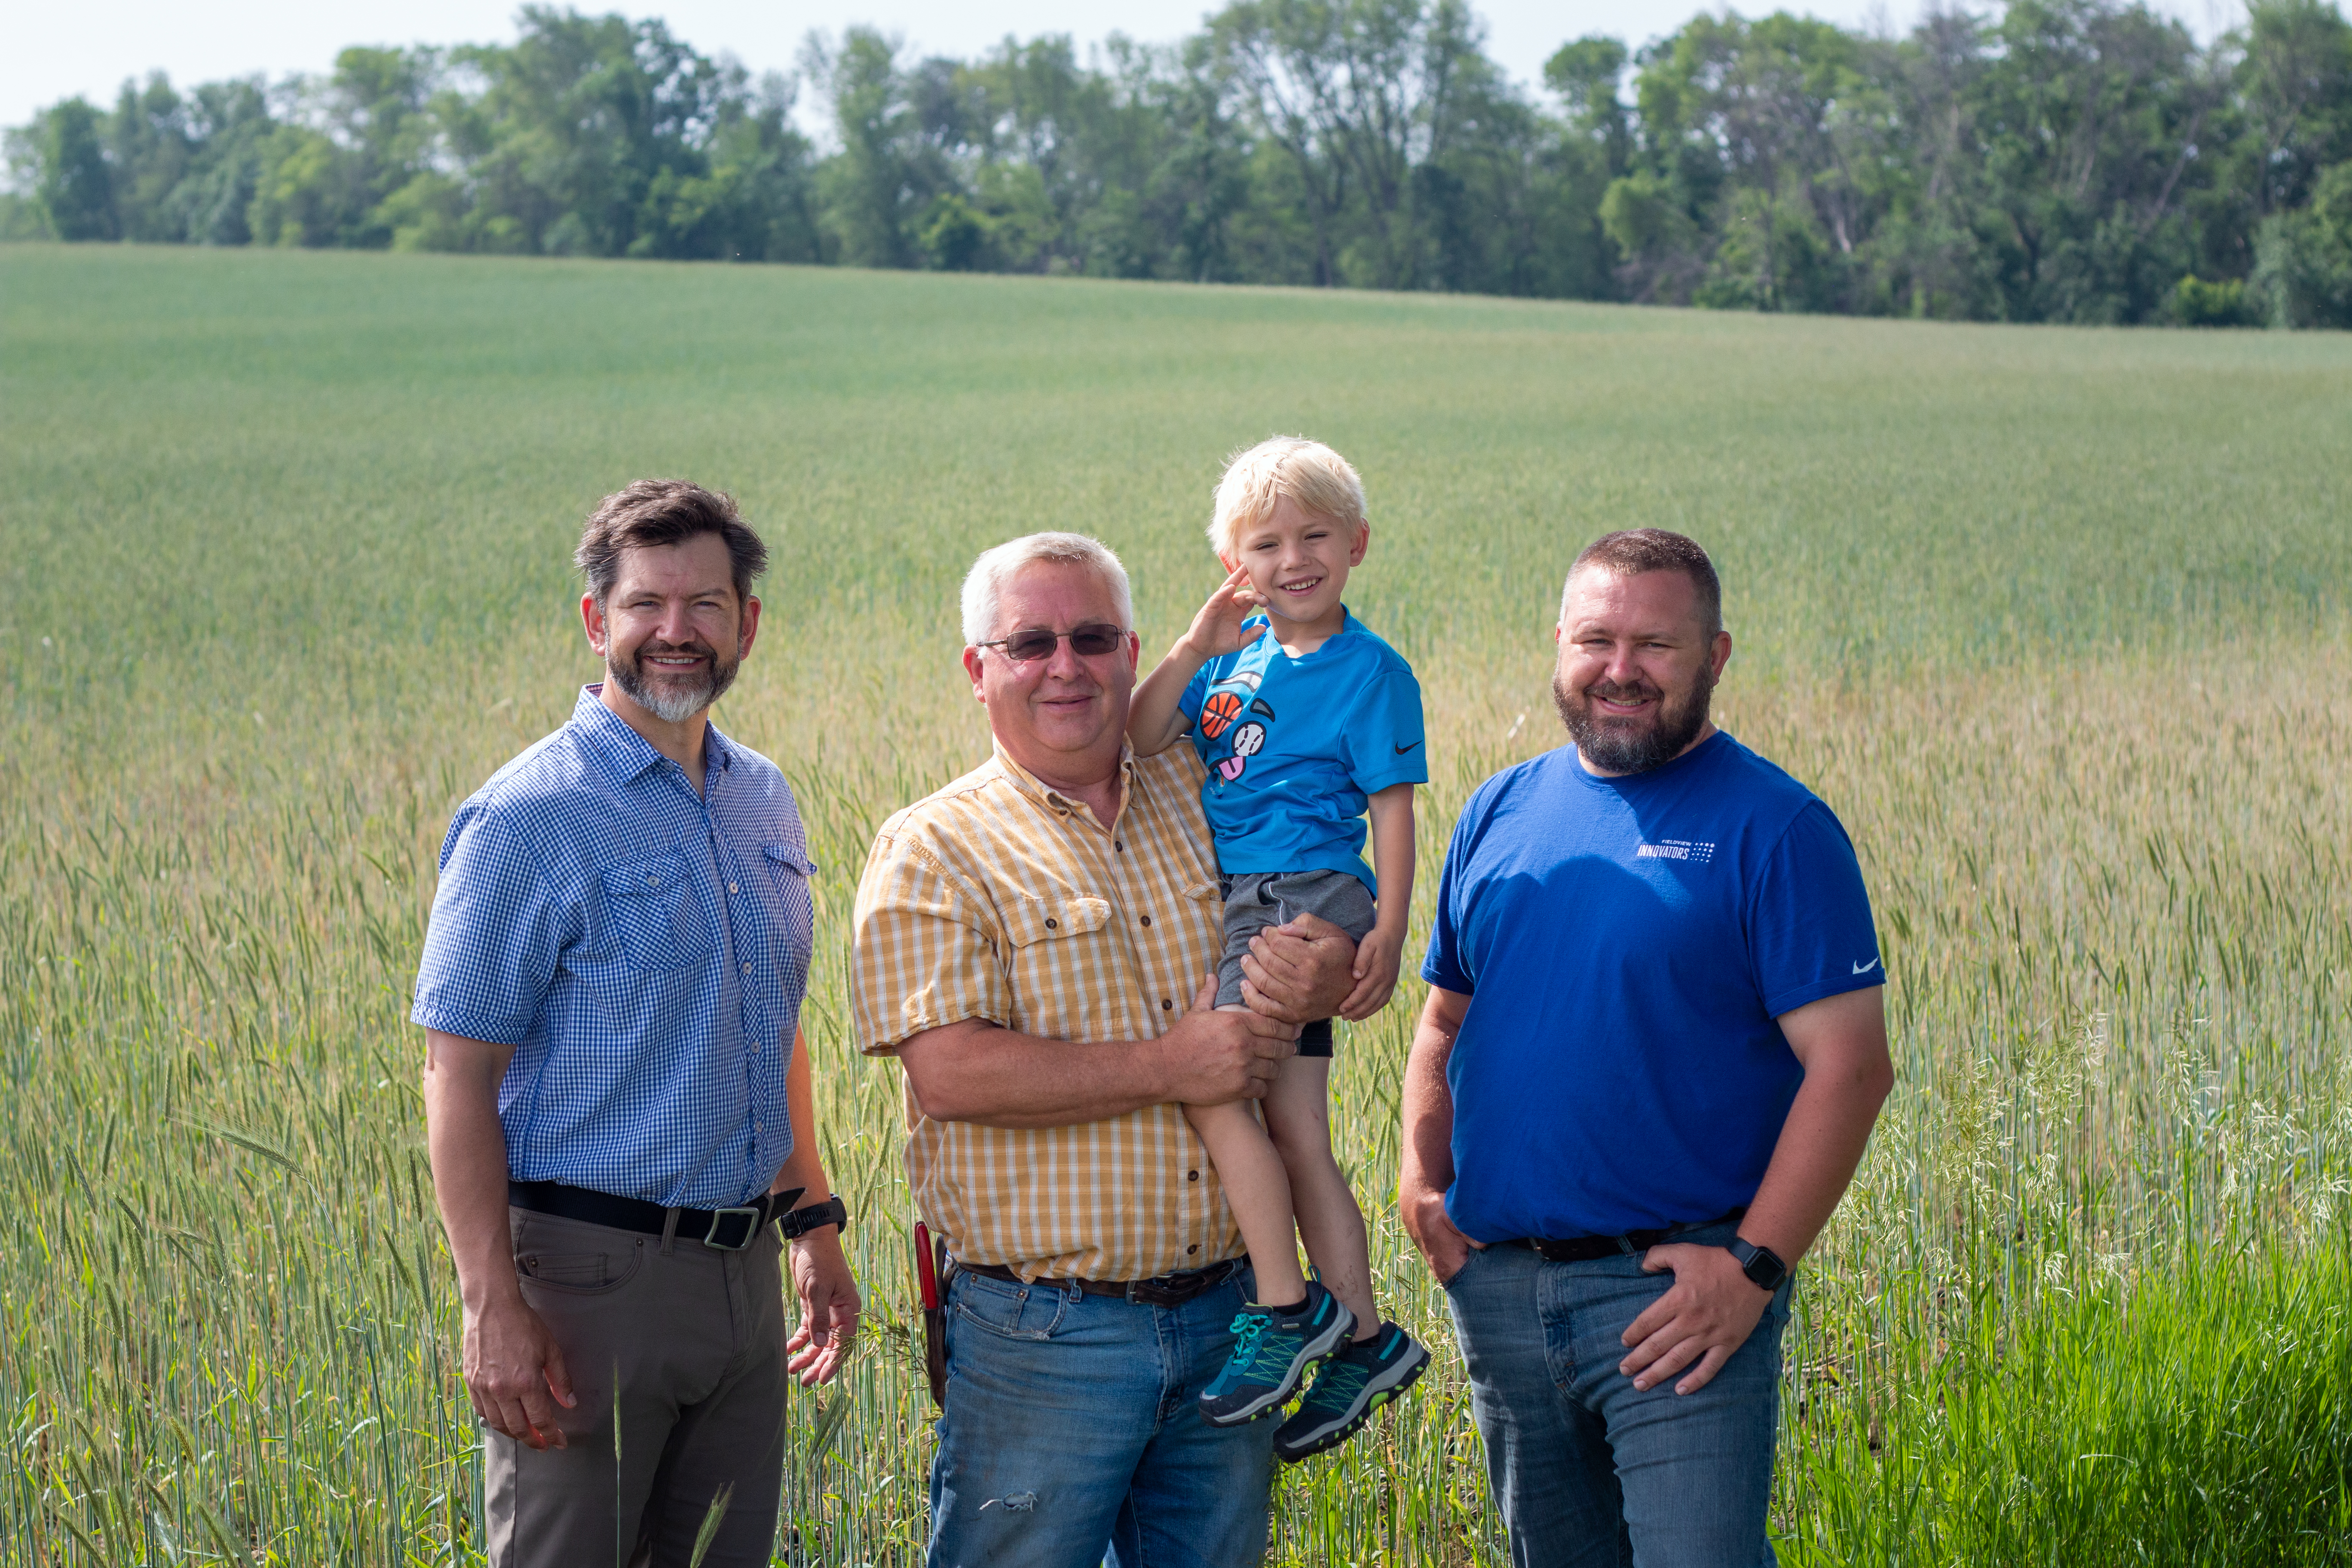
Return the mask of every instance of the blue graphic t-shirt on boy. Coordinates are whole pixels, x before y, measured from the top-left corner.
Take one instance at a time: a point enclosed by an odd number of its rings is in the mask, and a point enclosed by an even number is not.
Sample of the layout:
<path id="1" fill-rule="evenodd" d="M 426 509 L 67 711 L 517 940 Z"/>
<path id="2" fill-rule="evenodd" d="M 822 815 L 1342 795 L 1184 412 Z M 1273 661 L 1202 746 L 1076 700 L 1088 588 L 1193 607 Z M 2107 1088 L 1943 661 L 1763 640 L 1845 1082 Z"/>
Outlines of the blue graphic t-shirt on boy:
<path id="1" fill-rule="evenodd" d="M 1248 647 L 1208 661 L 1187 686 L 1179 705 L 1193 724 L 1192 739 L 1209 771 L 1202 799 L 1217 847 L 1220 869 L 1228 874 L 1328 869 L 1358 876 L 1377 897 L 1376 881 L 1362 855 L 1369 795 L 1396 784 L 1428 782 L 1419 685 L 1405 659 L 1349 614 L 1340 631 L 1304 658 L 1290 658 L 1263 616 L 1244 624 L 1260 633 Z"/>
<path id="2" fill-rule="evenodd" d="M 1643 774 L 1595 778 L 1568 745 L 1499 773 L 1477 790 L 1457 821 L 1445 860 L 1423 979 L 1471 999 L 1448 1064 L 1456 1177 L 1445 1203 L 1454 1224 L 1477 1241 L 1608 1235 L 1716 1217 L 1753 1199 L 1803 1073 L 1776 1018 L 1813 1000 L 1883 983 L 1884 971 L 1864 881 L 1850 841 L 1830 809 L 1786 773 L 1720 731 L 1684 756 Z"/>

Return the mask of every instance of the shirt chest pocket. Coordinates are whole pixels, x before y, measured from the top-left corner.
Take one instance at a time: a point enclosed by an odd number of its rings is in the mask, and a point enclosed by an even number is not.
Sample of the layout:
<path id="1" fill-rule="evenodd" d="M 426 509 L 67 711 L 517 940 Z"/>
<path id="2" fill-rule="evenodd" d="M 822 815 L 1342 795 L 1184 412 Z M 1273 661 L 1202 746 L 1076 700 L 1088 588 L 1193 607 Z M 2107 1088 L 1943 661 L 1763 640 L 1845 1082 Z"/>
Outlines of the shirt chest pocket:
<path id="1" fill-rule="evenodd" d="M 680 969 L 700 959 L 709 947 L 701 909 L 681 856 L 669 853 L 600 868 L 604 904 L 616 956 L 631 968 L 650 972 Z"/>
<path id="2" fill-rule="evenodd" d="M 810 880 L 817 868 L 801 847 L 788 843 L 763 843 L 762 858 L 772 891 L 781 911 L 780 933 L 783 956 L 788 965 L 805 964 L 813 935 L 813 896 Z"/>
<path id="3" fill-rule="evenodd" d="M 1095 897 L 1023 899 L 1003 910 L 1003 925 L 1014 964 L 1080 959 L 1094 944 L 1084 940 L 1102 931 L 1109 921 L 1110 907 L 1108 901 Z"/>

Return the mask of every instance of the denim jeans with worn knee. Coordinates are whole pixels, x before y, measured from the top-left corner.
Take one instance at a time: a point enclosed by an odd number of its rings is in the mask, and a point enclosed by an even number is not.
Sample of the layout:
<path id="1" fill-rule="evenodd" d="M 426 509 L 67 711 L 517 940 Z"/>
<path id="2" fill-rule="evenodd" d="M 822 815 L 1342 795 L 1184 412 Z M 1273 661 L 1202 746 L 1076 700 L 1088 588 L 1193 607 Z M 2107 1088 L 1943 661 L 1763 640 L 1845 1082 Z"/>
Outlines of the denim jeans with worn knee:
<path id="1" fill-rule="evenodd" d="M 1777 1562 L 1765 1531 L 1777 1424 L 1780 1337 L 1790 1311 L 1790 1285 L 1784 1281 L 1748 1340 L 1704 1389 L 1678 1396 L 1672 1378 L 1643 1393 L 1619 1370 L 1624 1329 L 1673 1285 L 1671 1273 L 1644 1274 L 1638 1255 L 1572 1263 L 1549 1263 L 1522 1247 L 1477 1248 L 1445 1286 L 1469 1375 L 1491 1488 L 1508 1526 L 1512 1563 L 1525 1568 L 1766 1568 Z M 1734 1221 L 1676 1233 L 1673 1241 L 1721 1246 L 1737 1234 Z"/>
<path id="2" fill-rule="evenodd" d="M 1246 1269 L 1180 1307 L 1161 1308 L 1044 1286 L 1023 1286 L 957 1271 L 948 1287 L 949 1381 L 930 1480 L 930 1568 L 1244 1568 L 1261 1562 L 1267 1540 L 1273 1421 L 1217 1429 L 1202 1417 L 1198 1397 L 1232 1352 L 1231 1322 L 1249 1299 L 1254 1279 Z"/>

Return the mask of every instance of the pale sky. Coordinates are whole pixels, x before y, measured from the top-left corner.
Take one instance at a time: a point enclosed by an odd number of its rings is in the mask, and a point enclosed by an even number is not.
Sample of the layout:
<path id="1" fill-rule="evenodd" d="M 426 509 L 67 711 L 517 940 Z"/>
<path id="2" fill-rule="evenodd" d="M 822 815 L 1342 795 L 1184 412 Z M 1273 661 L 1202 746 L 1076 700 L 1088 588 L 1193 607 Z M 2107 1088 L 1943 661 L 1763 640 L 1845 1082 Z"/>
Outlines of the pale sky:
<path id="1" fill-rule="evenodd" d="M 271 76 L 326 70 L 339 48 L 349 45 L 511 41 L 516 6 L 506 0 L 239 0 L 198 6 L 181 0 L 19 0 L 0 27 L 0 125 L 22 125 L 39 107 L 79 93 L 106 107 L 124 79 L 162 68 L 179 85 L 260 71 Z M 949 0 L 671 0 L 639 4 L 574 0 L 582 11 L 663 16 L 676 34 L 705 54 L 732 53 L 754 71 L 791 68 L 805 34 L 864 22 L 900 35 L 918 51 L 970 57 L 1005 37 L 1065 31 L 1085 47 L 1116 29 L 1141 41 L 1169 41 L 1194 30 L 1211 6 L 1199 0 L 1129 0 L 1115 8 L 1085 0 L 997 0 L 982 6 Z M 1472 0 L 1488 29 L 1487 53 L 1524 84 L 1537 83 L 1543 60 L 1565 40 L 1600 31 L 1636 45 L 1673 30 L 1705 5 L 1693 0 Z M 1780 4 L 1850 26 L 1882 17 L 1903 28 L 1916 19 L 1920 0 L 1777 0 Z M 2210 38 L 2242 14 L 2242 0 L 2150 0 L 2158 10 L 2183 17 L 2200 38 Z M 1734 7 L 1750 16 L 1777 8 L 1775 0 L 1752 0 Z"/>

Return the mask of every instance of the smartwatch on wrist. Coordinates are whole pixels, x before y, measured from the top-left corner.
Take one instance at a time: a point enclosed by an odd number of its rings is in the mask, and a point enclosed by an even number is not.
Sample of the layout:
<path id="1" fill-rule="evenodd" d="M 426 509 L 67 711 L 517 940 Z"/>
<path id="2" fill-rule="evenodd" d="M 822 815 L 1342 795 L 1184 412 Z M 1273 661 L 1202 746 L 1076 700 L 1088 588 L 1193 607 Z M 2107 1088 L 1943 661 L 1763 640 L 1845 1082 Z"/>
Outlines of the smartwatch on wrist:
<path id="1" fill-rule="evenodd" d="M 838 1236 L 845 1237 L 848 1215 L 844 1200 L 837 1194 L 820 1203 L 792 1210 L 779 1217 L 777 1223 L 783 1237 L 787 1241 L 797 1239 L 813 1230 L 830 1224 L 838 1226 Z"/>
<path id="2" fill-rule="evenodd" d="M 1757 1246 L 1736 1236 L 1726 1247 L 1750 1282 L 1768 1292 L 1775 1291 L 1790 1274 L 1789 1266 L 1771 1248 Z"/>

